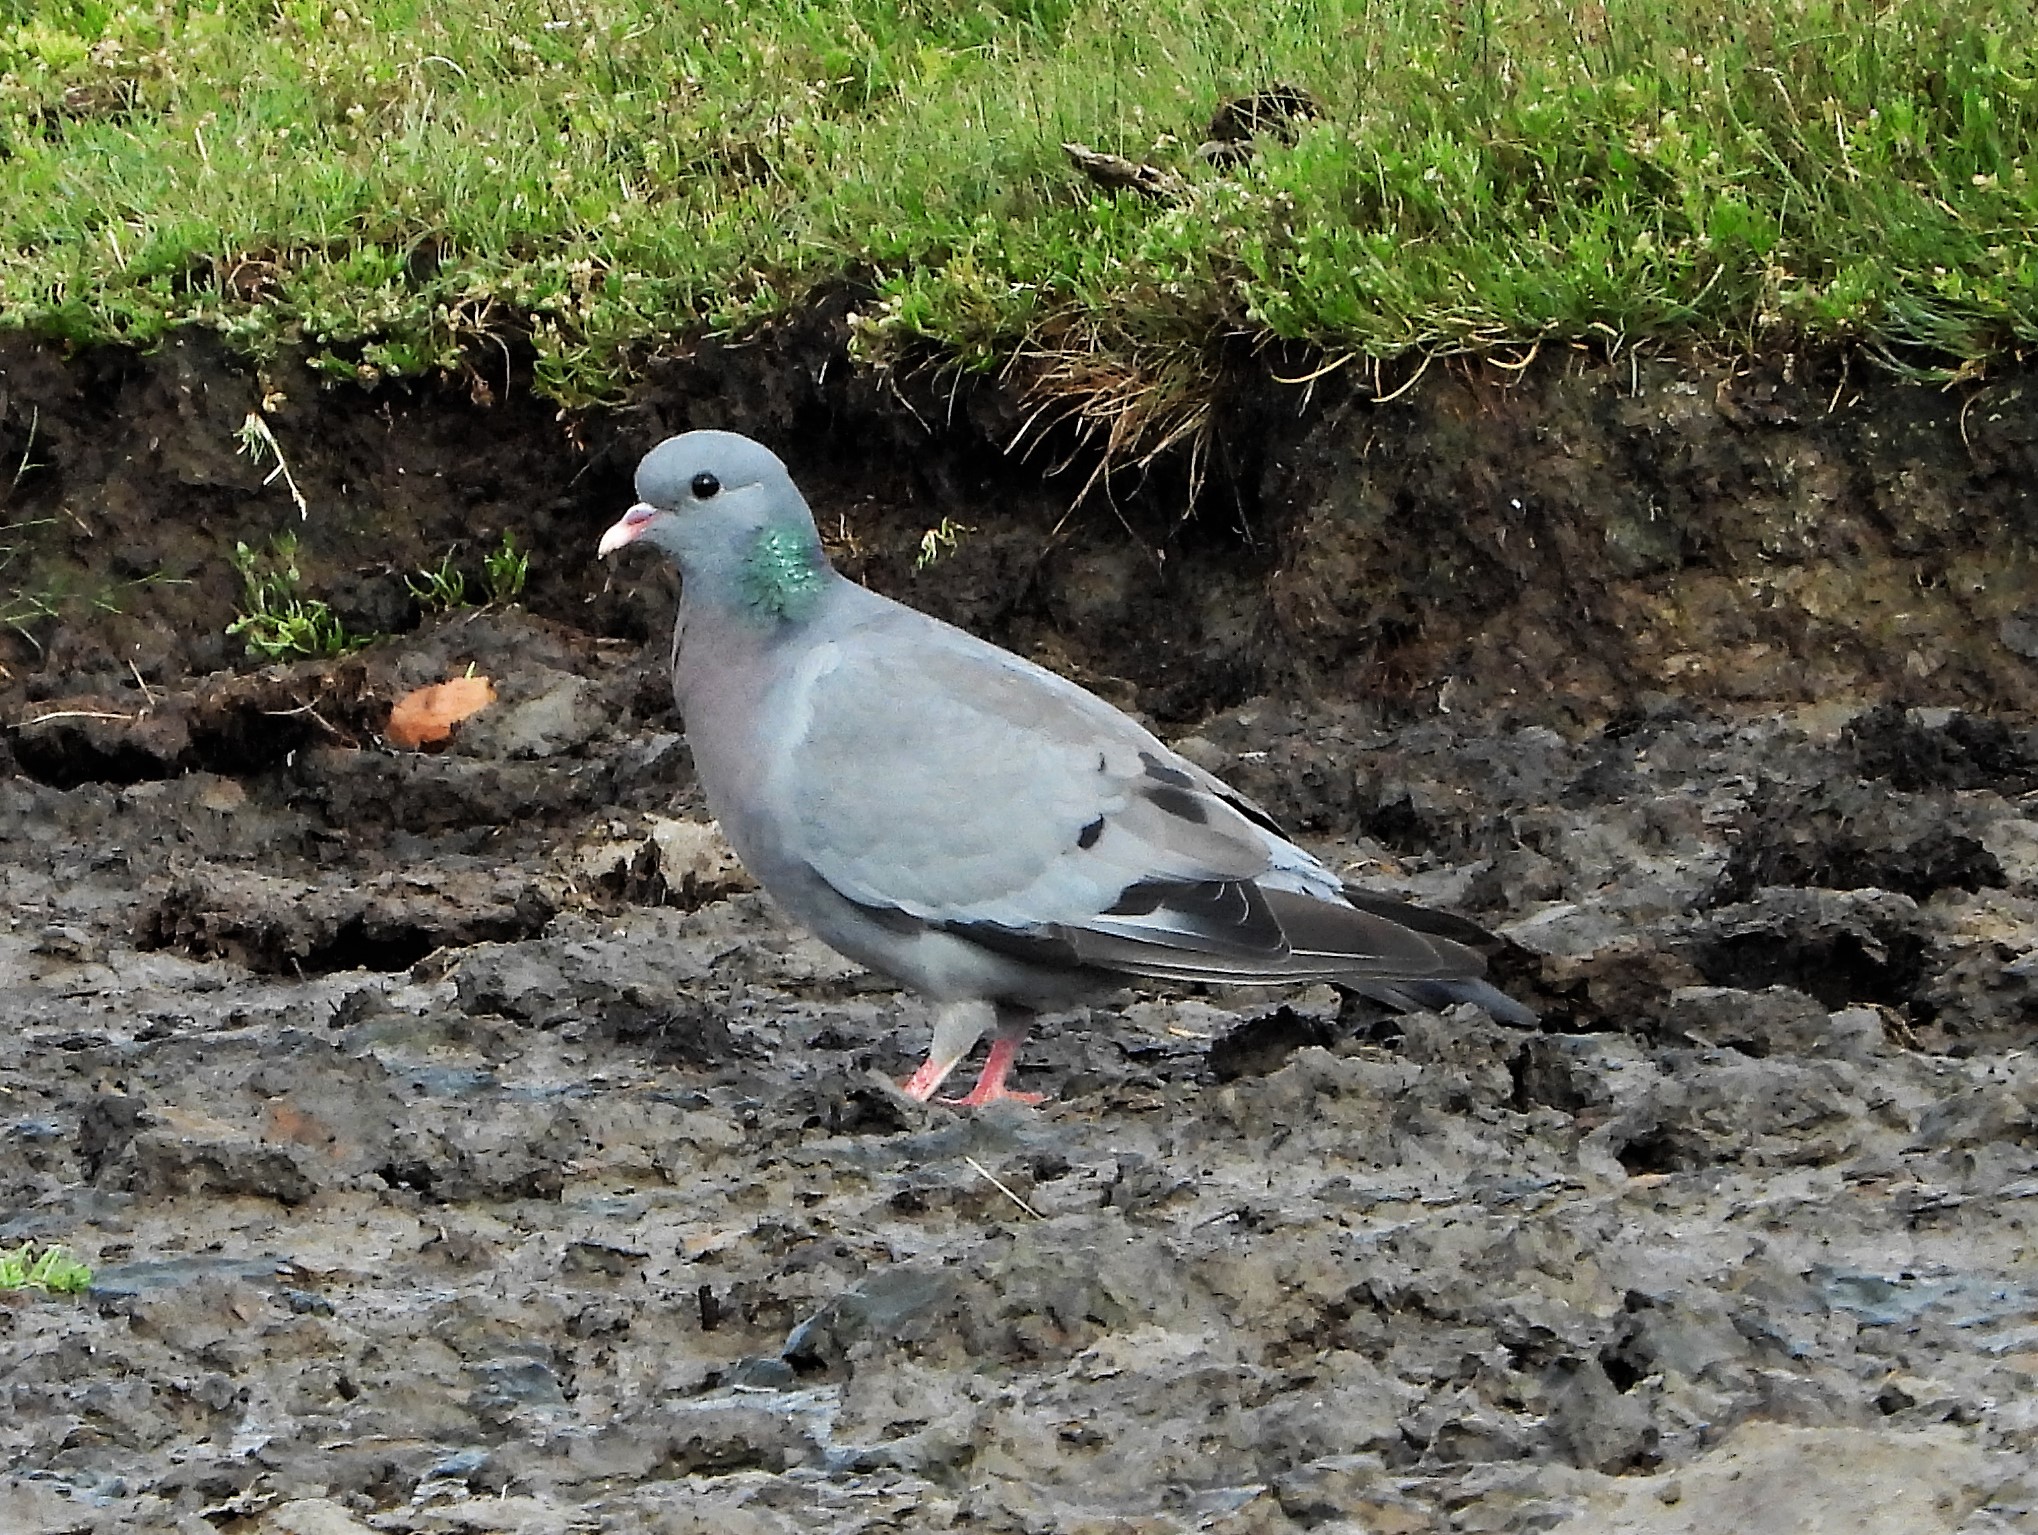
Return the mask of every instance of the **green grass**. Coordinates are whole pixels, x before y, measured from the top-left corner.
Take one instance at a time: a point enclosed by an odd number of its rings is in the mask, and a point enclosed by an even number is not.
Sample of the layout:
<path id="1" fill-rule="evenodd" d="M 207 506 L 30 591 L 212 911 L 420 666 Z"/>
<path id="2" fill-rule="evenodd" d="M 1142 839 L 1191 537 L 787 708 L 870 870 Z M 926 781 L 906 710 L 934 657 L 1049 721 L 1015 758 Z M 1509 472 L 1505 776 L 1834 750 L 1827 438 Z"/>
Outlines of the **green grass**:
<path id="1" fill-rule="evenodd" d="M 529 570 L 529 553 L 518 549 L 512 532 L 505 530 L 497 547 L 483 556 L 484 582 L 490 604 L 501 605 L 511 603 L 521 596 L 527 582 Z"/>
<path id="2" fill-rule="evenodd" d="M 497 546 L 483 554 L 478 585 L 483 596 L 477 599 L 466 572 L 456 563 L 457 547 L 443 554 L 436 566 L 424 567 L 405 579 L 409 592 L 426 613 L 444 613 L 474 605 L 479 600 L 498 607 L 514 601 L 520 596 L 528 579 L 529 554 L 517 548 L 513 533 L 505 529 Z"/>
<path id="3" fill-rule="evenodd" d="M 450 611 L 468 605 L 466 579 L 454 562 L 454 554 L 450 551 L 443 556 L 436 567 L 426 567 L 407 579 L 407 586 L 414 599 L 427 611 Z"/>
<path id="4" fill-rule="evenodd" d="M 297 540 L 292 533 L 274 535 L 265 551 L 258 552 L 244 542 L 237 542 L 233 562 L 244 583 L 242 607 L 225 632 L 243 638 L 249 658 L 272 662 L 345 654 L 367 643 L 370 637 L 351 635 L 326 601 L 303 595 L 301 574 L 297 562 Z"/>
<path id="5" fill-rule="evenodd" d="M 861 294 L 856 345 L 870 359 L 928 355 L 991 368 L 1021 356 L 1032 380 L 1118 422 L 1137 401 L 1193 400 L 1227 340 L 1307 341 L 1333 360 L 1574 340 L 1696 342 L 1740 349 L 1824 339 L 1856 341 L 1915 366 L 1976 366 L 2038 339 L 2037 14 L 2006 0 L 1238 0 L 759 0 L 755 3 L 486 0 L 149 4 L 0 0 L 0 324 L 73 339 L 151 342 L 176 326 L 207 326 L 255 356 L 299 344 L 340 378 L 466 368 L 499 379 L 502 342 L 529 337 L 543 388 L 569 404 L 616 394 L 662 341 L 702 330 L 738 332 L 845 281 Z M 1278 80 L 1308 87 L 1327 110 L 1296 142 L 1222 175 L 1193 154 L 1218 101 Z M 1187 194 L 1169 205 L 1099 194 L 1065 164 L 1065 138 L 1153 162 L 1185 178 Z"/>
<path id="6" fill-rule="evenodd" d="M 40 1290 L 49 1293 L 78 1293 L 89 1287 L 94 1274 L 89 1266 L 70 1257 L 61 1246 L 47 1246 L 37 1253 L 32 1243 L 11 1250 L 0 1249 L 0 1291 Z"/>
<path id="7" fill-rule="evenodd" d="M 957 550 L 964 538 L 976 531 L 974 527 L 962 524 L 949 517 L 944 517 L 938 526 L 929 528 L 922 535 L 914 564 L 915 572 L 926 569 Z"/>
<path id="8" fill-rule="evenodd" d="M 0 588 L 0 626 L 26 635 L 33 624 L 57 615 L 59 608 L 54 593 L 47 590 L 24 588 L 16 581 Z M 0 522 L 0 582 L 6 581 L 24 554 L 25 543 L 6 541 L 11 537 L 18 539 L 40 527 L 52 525 L 55 519 L 42 518 Z M 0 503 L 0 512 L 4 512 L 4 503 Z"/>

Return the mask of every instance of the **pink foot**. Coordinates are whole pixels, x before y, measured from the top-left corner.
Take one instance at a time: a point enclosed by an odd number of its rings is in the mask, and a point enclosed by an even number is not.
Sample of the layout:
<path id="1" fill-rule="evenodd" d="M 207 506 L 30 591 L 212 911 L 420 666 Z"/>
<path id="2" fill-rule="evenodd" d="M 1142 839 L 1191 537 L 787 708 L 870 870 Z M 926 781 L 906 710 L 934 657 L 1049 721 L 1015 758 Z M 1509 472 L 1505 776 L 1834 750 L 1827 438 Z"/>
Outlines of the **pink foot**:
<path id="1" fill-rule="evenodd" d="M 989 1089 L 980 1083 L 965 1096 L 939 1099 L 942 1104 L 955 1107 L 976 1108 L 1003 1101 L 1016 1102 L 1032 1108 L 1047 1101 L 1047 1094 L 1013 1090 L 999 1086 Z"/>
<path id="2" fill-rule="evenodd" d="M 1017 1058 L 1021 1039 L 1002 1035 L 993 1041 L 986 1061 L 972 1090 L 965 1096 L 939 1100 L 949 1106 L 975 1108 L 1002 1101 L 1012 1101 L 1035 1107 L 1046 1100 L 1046 1095 L 1009 1089 L 1005 1084 L 1005 1079 Z M 912 1093 L 910 1082 L 905 1090 Z"/>

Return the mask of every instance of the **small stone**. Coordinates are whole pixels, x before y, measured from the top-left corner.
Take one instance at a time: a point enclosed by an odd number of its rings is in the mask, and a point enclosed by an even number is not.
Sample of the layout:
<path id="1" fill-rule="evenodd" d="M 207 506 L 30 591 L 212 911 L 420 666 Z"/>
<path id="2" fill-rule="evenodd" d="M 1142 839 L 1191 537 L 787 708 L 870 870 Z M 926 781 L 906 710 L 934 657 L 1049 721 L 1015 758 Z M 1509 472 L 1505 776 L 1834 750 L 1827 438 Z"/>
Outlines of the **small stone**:
<path id="1" fill-rule="evenodd" d="M 258 1527 L 263 1535 L 375 1535 L 370 1527 L 360 1522 L 340 1504 L 325 1498 L 296 1499 L 279 1505 L 267 1512 Z"/>

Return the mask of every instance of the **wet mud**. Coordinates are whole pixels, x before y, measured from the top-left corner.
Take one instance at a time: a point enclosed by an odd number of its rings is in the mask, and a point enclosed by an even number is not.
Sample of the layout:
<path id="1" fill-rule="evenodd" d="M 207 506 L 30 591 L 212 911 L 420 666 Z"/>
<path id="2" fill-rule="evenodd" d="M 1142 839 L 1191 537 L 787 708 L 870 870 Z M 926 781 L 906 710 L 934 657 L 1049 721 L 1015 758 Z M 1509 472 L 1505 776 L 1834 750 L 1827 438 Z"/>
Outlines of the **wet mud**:
<path id="1" fill-rule="evenodd" d="M 1018 485 L 1010 521 L 914 577 L 916 529 L 971 490 L 968 443 L 913 475 L 873 460 L 904 506 L 858 520 L 846 455 L 815 496 L 871 579 L 1029 649 L 1130 704 L 1367 885 L 1465 912 L 1504 938 L 1495 975 L 1544 1021 L 1514 1030 L 1471 1009 L 1393 1016 L 1335 990 L 1142 992 L 1043 1024 L 1020 1073 L 1051 1105 L 960 1116 L 892 1093 L 923 1048 L 928 1011 L 784 923 L 707 825 L 662 674 L 670 585 L 571 561 L 627 487 L 612 453 L 658 424 L 624 420 L 585 481 L 544 498 L 552 563 L 522 606 L 425 617 L 350 658 L 257 669 L 210 650 L 233 589 L 162 588 L 186 606 L 49 622 L 12 641 L 0 815 L 0 1244 L 63 1243 L 96 1271 L 82 1297 L 0 1294 L 0 1530 L 321 1535 L 603 1531 L 2005 1531 L 2038 1528 L 2038 1064 L 2038 733 L 2024 716 L 2012 594 L 1920 599 L 1975 635 L 1936 670 L 1861 632 L 1844 645 L 1783 606 L 1745 642 L 1841 659 L 1786 686 L 1723 643 L 1677 688 L 1616 643 L 1582 644 L 1534 571 L 1488 570 L 1491 635 L 1543 633 L 1569 667 L 1533 696 L 1503 666 L 1442 695 L 1486 633 L 1458 607 L 1398 628 L 1364 594 L 1421 585 L 1353 516 L 1306 535 L 1311 511 L 1230 545 L 1211 522 L 1149 582 L 1160 501 L 1050 543 L 1052 487 Z M 393 751 L 380 735 L 396 696 L 472 669 L 500 693 L 441 753 Z M 450 493 L 377 558 L 395 570 L 448 526 Z M 1335 611 L 1281 596 L 1357 559 Z M 230 539 L 261 476 L 186 528 Z M 1720 574 L 1690 550 L 1629 595 Z M 1729 398 L 1723 433 L 1786 429 Z M 1292 429 L 1321 446 L 1337 431 L 1335 401 Z M 493 421 L 564 430 L 513 399 Z M 1451 393 L 1407 437 L 1445 430 Z"/>

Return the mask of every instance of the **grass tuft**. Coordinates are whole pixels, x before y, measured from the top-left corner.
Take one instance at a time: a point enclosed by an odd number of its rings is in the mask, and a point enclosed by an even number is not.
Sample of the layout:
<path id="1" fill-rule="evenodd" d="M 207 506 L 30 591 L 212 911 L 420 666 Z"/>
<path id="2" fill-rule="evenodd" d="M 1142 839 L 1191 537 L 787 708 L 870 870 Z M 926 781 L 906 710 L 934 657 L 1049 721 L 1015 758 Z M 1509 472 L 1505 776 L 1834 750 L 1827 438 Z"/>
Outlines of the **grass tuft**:
<path id="1" fill-rule="evenodd" d="M 39 1253 L 31 1242 L 11 1250 L 0 1249 L 0 1292 L 30 1290 L 61 1294 L 80 1293 L 92 1283 L 93 1271 L 89 1266 L 70 1257 L 61 1246 L 46 1246 Z"/>
<path id="2" fill-rule="evenodd" d="M 507 605 L 521 595 L 528 578 L 529 554 L 517 548 L 513 533 L 505 529 L 498 545 L 482 556 L 479 584 L 485 598 L 476 598 L 468 573 L 456 563 L 457 547 L 446 552 L 435 566 L 423 568 L 405 579 L 411 595 L 426 612 L 447 612 L 468 607 L 483 599 L 491 606 Z"/>
<path id="3" fill-rule="evenodd" d="M 945 515 L 939 525 L 925 530 L 920 540 L 913 567 L 916 572 L 923 571 L 958 549 L 965 537 L 977 531 L 973 526 L 962 524 Z"/>
<path id="4" fill-rule="evenodd" d="M 270 662 L 343 655 L 367 643 L 367 637 L 350 635 L 326 601 L 302 595 L 296 536 L 286 533 L 273 536 L 266 552 L 259 553 L 244 542 L 237 542 L 233 562 L 243 581 L 243 608 L 225 632 L 244 638 L 249 657 Z"/>
<path id="5" fill-rule="evenodd" d="M 490 604 L 499 606 L 514 602 L 523 592 L 529 573 L 529 554 L 517 548 L 513 535 L 509 530 L 504 530 L 499 546 L 484 556 L 484 582 Z"/>
<path id="6" fill-rule="evenodd" d="M 453 554 L 450 550 L 443 556 L 437 567 L 422 569 L 414 576 L 407 578 L 407 585 L 411 594 L 426 611 L 449 611 L 469 605 L 465 577 L 455 564 Z"/>

